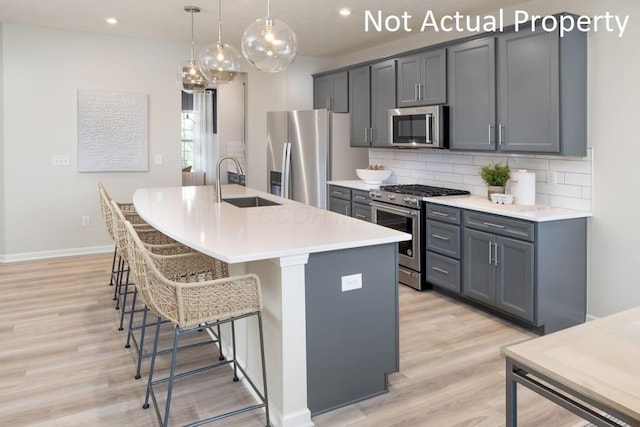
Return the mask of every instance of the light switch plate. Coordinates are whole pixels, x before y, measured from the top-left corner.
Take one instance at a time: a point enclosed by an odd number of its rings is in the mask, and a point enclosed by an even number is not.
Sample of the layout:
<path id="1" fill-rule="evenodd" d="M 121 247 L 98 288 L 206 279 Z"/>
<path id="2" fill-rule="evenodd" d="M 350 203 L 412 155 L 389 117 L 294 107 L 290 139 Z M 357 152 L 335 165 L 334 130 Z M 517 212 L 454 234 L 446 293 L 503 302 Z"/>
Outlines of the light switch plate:
<path id="1" fill-rule="evenodd" d="M 346 276 L 342 276 L 341 281 L 341 287 L 343 292 L 354 290 L 362 288 L 362 273 L 355 274 Z"/>
<path id="2" fill-rule="evenodd" d="M 158 154 L 156 154 L 154 160 L 156 165 L 161 165 L 162 163 L 162 155 Z"/>
<path id="3" fill-rule="evenodd" d="M 55 167 L 64 166 L 69 166 L 70 164 L 70 159 L 69 155 L 52 155 L 52 160 L 51 162 L 52 166 L 57 166 Z"/>

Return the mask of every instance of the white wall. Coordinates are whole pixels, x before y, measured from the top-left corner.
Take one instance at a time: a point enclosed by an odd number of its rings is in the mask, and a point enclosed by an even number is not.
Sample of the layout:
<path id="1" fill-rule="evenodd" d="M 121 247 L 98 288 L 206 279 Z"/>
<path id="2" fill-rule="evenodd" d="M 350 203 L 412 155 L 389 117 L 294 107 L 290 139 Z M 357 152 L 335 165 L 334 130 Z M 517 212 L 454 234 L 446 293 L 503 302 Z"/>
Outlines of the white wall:
<path id="1" fill-rule="evenodd" d="M 640 3 L 634 0 L 618 0 L 614 2 L 603 0 L 534 0 L 516 7 L 531 13 L 551 14 L 563 11 L 589 15 L 601 15 L 608 11 L 612 14 L 630 15 L 629 24 L 622 39 L 613 33 L 600 32 L 589 34 L 588 87 L 588 145 L 593 148 L 593 179 L 592 196 L 593 218 L 589 219 L 588 252 L 588 314 L 599 317 L 640 304 L 640 288 L 635 267 L 640 233 L 633 225 L 640 210 L 640 198 L 636 197 L 637 187 L 635 180 L 640 159 L 640 146 L 637 142 L 637 100 L 640 96 L 640 81 L 636 76 L 640 63 L 640 58 L 635 53 L 640 42 Z M 458 33 L 419 34 L 401 41 L 390 43 L 335 59 L 325 67 L 329 69 L 369 60 L 463 36 Z M 505 17 L 512 17 L 515 7 L 508 7 L 509 2 L 505 1 Z"/>
<path id="2" fill-rule="evenodd" d="M 5 245 L 6 260 L 89 251 L 112 243 L 105 230 L 99 207 L 97 184 L 101 180 L 115 200 L 128 201 L 137 187 L 172 185 L 180 185 L 180 93 L 175 80 L 175 67 L 189 52 L 184 46 L 137 40 L 51 30 L 4 23 L 2 29 L 3 46 L 4 134 L 3 172 L 6 180 L 4 185 Z M 149 153 L 151 161 L 157 153 L 163 156 L 162 166 L 149 161 L 149 172 L 123 173 L 77 173 L 77 92 L 79 88 L 147 93 L 149 102 Z M 70 167 L 51 167 L 52 154 L 70 155 Z M 81 227 L 82 215 L 91 215 L 91 227 Z"/>
<path id="3" fill-rule="evenodd" d="M 228 155 L 233 155 L 239 159 L 243 168 L 246 168 L 245 159 L 246 156 L 244 147 L 245 145 L 245 89 L 247 81 L 247 73 L 244 72 L 231 82 L 217 86 L 217 113 L 219 152 L 220 156 Z M 221 166 L 221 181 L 227 183 L 226 174 L 227 170 L 235 172 L 235 167 L 228 161 L 224 161 Z M 215 177 L 210 175 L 207 179 L 207 183 L 215 183 Z M 215 170 L 215 167 L 210 169 Z"/>

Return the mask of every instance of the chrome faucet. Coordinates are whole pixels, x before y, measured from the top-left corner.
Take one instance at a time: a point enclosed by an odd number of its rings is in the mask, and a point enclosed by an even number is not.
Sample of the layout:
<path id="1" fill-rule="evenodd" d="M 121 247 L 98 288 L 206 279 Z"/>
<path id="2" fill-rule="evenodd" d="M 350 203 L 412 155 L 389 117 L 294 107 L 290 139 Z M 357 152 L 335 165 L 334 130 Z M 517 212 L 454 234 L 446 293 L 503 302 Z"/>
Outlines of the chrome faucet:
<path id="1" fill-rule="evenodd" d="M 220 166 L 224 160 L 234 160 L 236 167 L 236 172 L 240 175 L 244 174 L 243 170 L 237 158 L 232 156 L 222 156 L 217 163 L 217 170 L 216 189 L 217 193 L 216 194 L 216 203 L 222 203 L 222 196 L 220 178 Z"/>

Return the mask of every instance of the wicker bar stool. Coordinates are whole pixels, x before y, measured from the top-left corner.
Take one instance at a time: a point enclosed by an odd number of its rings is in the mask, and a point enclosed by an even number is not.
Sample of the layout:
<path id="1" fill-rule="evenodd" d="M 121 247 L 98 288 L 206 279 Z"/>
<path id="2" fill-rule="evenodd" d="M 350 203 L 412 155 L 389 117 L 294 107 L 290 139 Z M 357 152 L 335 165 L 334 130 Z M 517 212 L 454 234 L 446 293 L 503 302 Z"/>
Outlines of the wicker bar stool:
<path id="1" fill-rule="evenodd" d="M 262 319 L 261 315 L 262 303 L 260 283 L 258 276 L 251 274 L 211 280 L 198 274 L 194 275 L 187 281 L 176 281 L 169 278 L 177 275 L 171 271 L 176 267 L 174 258 L 161 261 L 150 254 L 129 223 L 125 225 L 129 228 L 129 253 L 131 260 L 131 265 L 139 291 L 149 307 L 158 317 L 155 334 L 154 349 L 151 361 L 144 407 L 148 409 L 150 397 L 153 401 L 159 423 L 165 427 L 169 424 L 172 394 L 175 380 L 191 375 L 229 364 L 233 364 L 233 381 L 238 382 L 237 370 L 240 370 L 262 403 L 248 406 L 201 420 L 189 425 L 200 425 L 261 408 L 265 408 L 266 423 L 269 427 L 269 416 Z M 227 323 L 231 324 L 233 359 L 222 361 L 186 372 L 176 373 L 176 362 L 179 338 L 183 335 L 199 331 L 204 325 L 211 327 Z M 235 320 L 256 316 L 258 324 L 263 382 L 263 393 L 259 390 L 236 360 Z M 153 381 L 161 318 L 170 320 L 174 327 L 174 337 L 169 377 Z M 167 397 L 163 416 L 158 405 L 154 390 L 155 386 L 168 382 Z"/>
<path id="2" fill-rule="evenodd" d="M 162 266 L 170 262 L 173 267 L 170 274 L 172 279 L 180 281 L 188 281 L 194 277 L 206 277 L 210 279 L 228 277 L 228 265 L 220 260 L 207 256 L 179 243 L 156 243 L 163 239 L 146 230 L 134 229 L 136 234 L 157 264 Z M 138 293 L 137 286 L 130 284 L 133 289 L 132 303 L 130 313 L 127 339 L 125 347 L 129 349 L 132 341 L 137 351 L 137 362 L 135 379 L 141 378 L 141 368 L 143 359 L 151 357 L 153 353 L 145 353 L 144 349 L 148 312 L 148 307 L 144 302 L 141 309 L 136 308 Z M 122 255 L 128 262 L 130 258 L 128 246 L 128 235 L 129 231 L 125 224 L 129 224 L 118 207 L 114 203 L 113 208 L 113 229 Z M 220 330 L 219 325 L 216 331 L 210 331 L 216 340 L 209 342 L 188 346 L 184 348 L 219 342 Z M 134 326 L 134 314 L 143 312 L 141 325 Z M 220 348 L 220 360 L 224 360 L 224 354 Z M 162 350 L 157 353 L 165 353 L 172 350 Z M 140 331 L 139 337 L 134 333 Z M 169 323 L 168 319 L 162 322 Z M 127 309 L 123 309 L 122 314 Z"/>
<path id="3" fill-rule="evenodd" d="M 130 271 L 126 254 L 127 247 L 126 232 L 122 224 L 127 221 L 124 211 L 121 209 L 119 204 L 112 200 L 109 206 L 111 209 L 110 215 L 112 220 L 112 231 L 121 260 L 118 274 L 116 278 L 115 289 L 115 295 L 117 299 L 116 309 L 120 309 L 120 304 L 122 301 L 122 309 L 120 313 L 120 320 L 118 330 L 123 330 L 124 319 L 126 314 L 133 314 L 135 311 L 135 299 L 130 310 L 127 310 L 127 297 L 132 294 L 135 294 L 135 287 L 129 280 Z M 139 236 L 144 243 L 156 245 L 166 245 L 185 248 L 184 246 L 150 226 L 146 225 L 136 227 Z"/>

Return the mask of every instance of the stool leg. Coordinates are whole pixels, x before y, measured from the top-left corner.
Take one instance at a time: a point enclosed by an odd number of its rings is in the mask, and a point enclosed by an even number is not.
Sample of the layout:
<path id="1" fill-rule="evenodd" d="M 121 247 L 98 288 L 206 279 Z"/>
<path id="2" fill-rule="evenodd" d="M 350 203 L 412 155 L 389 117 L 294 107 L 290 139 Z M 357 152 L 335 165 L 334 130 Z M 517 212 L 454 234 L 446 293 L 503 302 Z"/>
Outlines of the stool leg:
<path id="1" fill-rule="evenodd" d="M 266 366 L 265 361 L 264 342 L 263 335 L 263 326 L 262 321 L 261 312 L 258 312 L 257 315 L 258 319 L 259 335 L 260 342 L 261 358 L 263 378 L 263 387 L 264 399 L 266 418 L 266 426 L 268 427 L 270 426 L 269 417 L 268 393 L 267 390 Z"/>
<path id="2" fill-rule="evenodd" d="M 152 354 L 151 359 L 149 374 L 147 388 L 145 397 L 145 401 L 143 405 L 143 409 L 149 408 L 149 399 L 152 385 L 152 381 L 155 362 L 156 357 L 159 338 L 161 319 L 159 316 L 156 325 L 155 337 L 153 350 Z"/>
<path id="3" fill-rule="evenodd" d="M 113 281 L 114 273 L 116 272 L 115 268 L 116 264 L 117 250 L 117 245 L 114 249 L 114 251 L 112 263 L 112 267 L 109 285 L 112 286 L 113 286 L 114 282 Z"/>
<path id="4" fill-rule="evenodd" d="M 130 268 L 127 268 L 126 272 L 126 276 L 124 284 L 125 284 L 124 291 L 124 296 L 121 292 L 120 295 L 123 295 L 123 300 L 121 313 L 120 318 L 120 322 L 118 330 L 122 331 L 123 329 L 123 325 L 124 317 L 126 313 L 126 306 L 127 296 L 129 291 L 128 290 L 130 283 L 129 284 L 130 272 Z"/>
<path id="5" fill-rule="evenodd" d="M 141 331 L 140 339 L 138 347 L 138 354 L 137 367 L 136 372 L 135 379 L 141 379 L 141 366 L 144 347 L 144 343 L 146 327 L 148 308 L 146 304 L 145 304 L 143 312 L 143 317 Z"/>
<path id="6" fill-rule="evenodd" d="M 170 410 L 171 401 L 174 378 L 176 365 L 177 353 L 180 332 L 178 327 L 174 327 L 174 339 L 170 372 L 169 377 L 167 396 L 165 410 L 165 414 L 164 418 L 163 427 L 167 427 L 168 426 Z"/>
<path id="7" fill-rule="evenodd" d="M 233 362 L 234 375 L 233 380 L 234 382 L 238 382 L 239 380 L 237 373 L 236 349 L 235 330 L 235 325 L 234 321 L 231 321 L 232 339 Z"/>
<path id="8" fill-rule="evenodd" d="M 132 333 L 133 323 L 133 322 L 135 311 L 137 295 L 137 287 L 135 287 L 133 295 L 132 304 L 132 308 L 130 313 L 128 331 L 127 338 L 125 346 L 125 348 L 130 348 L 130 341 Z"/>
<path id="9" fill-rule="evenodd" d="M 217 326 L 217 331 L 219 347 L 219 360 L 221 361 L 225 360 L 225 357 L 223 353 L 222 343 L 221 336 L 221 329 L 219 323 Z"/>
<path id="10" fill-rule="evenodd" d="M 114 292 L 113 301 L 117 301 L 116 308 L 117 310 L 119 307 L 119 301 L 117 295 L 118 295 L 121 278 L 122 271 L 123 267 L 123 261 L 122 256 L 118 256 L 118 268 L 116 272 L 116 280 L 114 284 Z"/>

